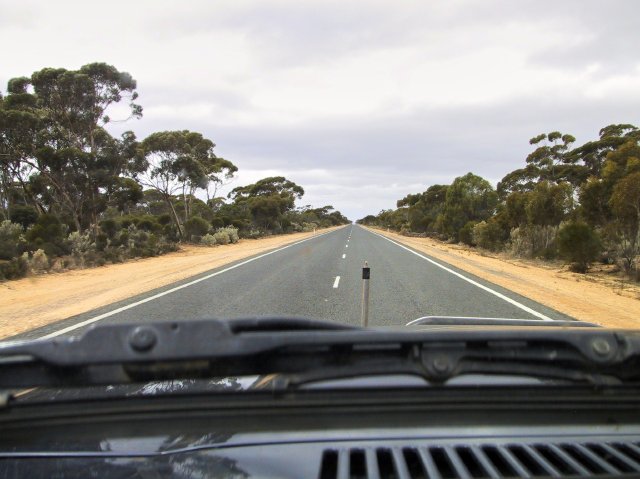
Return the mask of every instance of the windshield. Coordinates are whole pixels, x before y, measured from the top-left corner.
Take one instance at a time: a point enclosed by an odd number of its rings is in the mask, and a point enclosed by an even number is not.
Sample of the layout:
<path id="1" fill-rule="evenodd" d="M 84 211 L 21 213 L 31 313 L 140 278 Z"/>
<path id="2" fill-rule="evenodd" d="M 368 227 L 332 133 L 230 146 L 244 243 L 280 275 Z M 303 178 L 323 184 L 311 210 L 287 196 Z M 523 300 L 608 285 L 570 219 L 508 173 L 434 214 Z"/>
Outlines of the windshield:
<path id="1" fill-rule="evenodd" d="M 390 329 L 474 327 L 528 327 L 584 322 L 607 329 L 637 329 L 640 322 L 640 61 L 638 57 L 640 4 L 634 1 L 513 3 L 505 1 L 411 2 L 188 2 L 110 2 L 108 7 L 70 2 L 0 2 L 4 64 L 0 76 L 0 341 L 78 337 L 96 326 L 134 322 L 144 326 L 209 318 L 309 318 L 346 326 Z M 275 336 L 288 326 L 270 322 L 269 331 Z M 246 384 L 260 381 L 245 367 Z M 140 349 L 150 340 L 143 329 Z"/>

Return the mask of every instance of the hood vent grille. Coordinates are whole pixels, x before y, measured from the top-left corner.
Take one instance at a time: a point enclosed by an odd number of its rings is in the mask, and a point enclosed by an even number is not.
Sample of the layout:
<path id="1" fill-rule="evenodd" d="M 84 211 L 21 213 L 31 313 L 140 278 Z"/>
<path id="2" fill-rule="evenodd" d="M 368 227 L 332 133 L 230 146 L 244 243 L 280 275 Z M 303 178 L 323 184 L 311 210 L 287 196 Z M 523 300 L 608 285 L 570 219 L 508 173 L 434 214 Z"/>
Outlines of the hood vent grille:
<path id="1" fill-rule="evenodd" d="M 412 445 L 404 447 L 377 448 L 329 449 L 323 453 L 319 479 L 458 479 L 532 477 L 552 477 L 567 478 L 571 477 L 636 476 L 640 475 L 640 443 L 625 442 L 589 443 L 527 444 L 499 445 L 493 444 L 416 447 Z"/>

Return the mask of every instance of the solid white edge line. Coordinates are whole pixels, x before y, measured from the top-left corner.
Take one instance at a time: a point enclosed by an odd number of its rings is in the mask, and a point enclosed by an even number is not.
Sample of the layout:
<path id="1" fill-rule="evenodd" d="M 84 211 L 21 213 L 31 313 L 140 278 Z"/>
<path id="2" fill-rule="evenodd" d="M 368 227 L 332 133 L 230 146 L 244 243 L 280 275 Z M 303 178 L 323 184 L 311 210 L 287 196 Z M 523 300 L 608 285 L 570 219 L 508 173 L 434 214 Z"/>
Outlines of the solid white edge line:
<path id="1" fill-rule="evenodd" d="M 288 248 L 299 244 L 338 231 L 335 230 L 315 235 L 249 259 L 224 269 L 162 292 L 156 294 L 135 302 L 126 305 L 111 311 L 102 314 L 40 337 L 37 339 L 50 339 L 82 327 L 143 304 L 154 300 L 166 295 L 193 285 L 224 273 L 267 256 L 281 251 Z"/>
<path id="2" fill-rule="evenodd" d="M 380 234 L 367 230 L 371 233 L 380 237 L 431 263 L 436 266 L 473 285 L 488 292 L 505 301 L 533 315 L 545 321 L 553 321 L 553 319 L 526 306 L 521 303 L 506 296 L 459 273 L 442 265 L 435 261 L 395 241 Z"/>
<path id="3" fill-rule="evenodd" d="M 336 276 L 335 281 L 334 279 L 333 287 L 334 289 L 338 288 L 340 280 L 340 276 Z"/>

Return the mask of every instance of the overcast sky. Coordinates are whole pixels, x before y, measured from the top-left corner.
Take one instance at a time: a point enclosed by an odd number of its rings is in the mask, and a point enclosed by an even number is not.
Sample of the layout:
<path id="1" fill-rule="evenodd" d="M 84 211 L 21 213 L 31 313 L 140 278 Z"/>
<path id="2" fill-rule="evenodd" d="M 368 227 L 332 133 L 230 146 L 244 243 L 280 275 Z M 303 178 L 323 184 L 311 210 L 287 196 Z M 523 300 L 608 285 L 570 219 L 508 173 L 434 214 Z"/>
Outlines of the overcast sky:
<path id="1" fill-rule="evenodd" d="M 187 129 L 200 132 L 217 143 L 217 153 L 235 163 L 241 169 L 231 188 L 266 176 L 283 175 L 306 188 L 302 204 L 333 205 L 353 220 L 394 206 L 397 199 L 471 171 L 495 183 L 510 171 L 523 165 L 530 148 L 528 138 L 553 130 L 574 134 L 580 143 L 597 137 L 599 128 L 612 123 L 640 123 L 640 1 L 510 1 L 327 1 L 186 1 L 56 1 L 0 0 L 0 88 L 4 94 L 8 78 L 28 75 L 44 67 L 76 68 L 95 61 L 106 62 L 131 73 L 137 81 L 144 118 L 112 127 L 113 134 L 131 128 L 141 139 L 153 131 Z"/>

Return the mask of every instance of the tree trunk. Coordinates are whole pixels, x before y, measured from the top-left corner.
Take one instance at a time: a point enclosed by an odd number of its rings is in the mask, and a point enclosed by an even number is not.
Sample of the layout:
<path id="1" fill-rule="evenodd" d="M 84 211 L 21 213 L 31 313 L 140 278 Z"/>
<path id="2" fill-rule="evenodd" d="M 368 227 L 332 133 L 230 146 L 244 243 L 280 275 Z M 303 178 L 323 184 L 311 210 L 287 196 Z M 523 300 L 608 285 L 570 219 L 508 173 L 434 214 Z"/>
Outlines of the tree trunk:
<path id="1" fill-rule="evenodd" d="M 184 236 L 183 229 L 176 211 L 174 206 L 171 201 L 171 199 L 169 195 L 165 195 L 165 200 L 170 209 L 171 210 L 174 222 L 178 230 L 179 235 L 182 239 Z"/>

